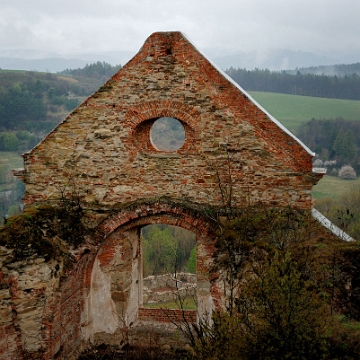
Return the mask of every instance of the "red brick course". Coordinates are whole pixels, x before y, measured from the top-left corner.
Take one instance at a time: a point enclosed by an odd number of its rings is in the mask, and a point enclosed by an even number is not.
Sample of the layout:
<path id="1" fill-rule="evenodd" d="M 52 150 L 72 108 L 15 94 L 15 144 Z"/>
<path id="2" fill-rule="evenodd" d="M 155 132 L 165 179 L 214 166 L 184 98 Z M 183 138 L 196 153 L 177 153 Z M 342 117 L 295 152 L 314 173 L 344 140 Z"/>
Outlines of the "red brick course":
<path id="1" fill-rule="evenodd" d="M 184 322 L 189 323 L 196 323 L 197 321 L 196 311 L 192 310 L 167 309 L 161 309 L 139 308 L 138 317 L 139 315 L 139 320 L 144 321 L 166 322 L 180 324 Z"/>

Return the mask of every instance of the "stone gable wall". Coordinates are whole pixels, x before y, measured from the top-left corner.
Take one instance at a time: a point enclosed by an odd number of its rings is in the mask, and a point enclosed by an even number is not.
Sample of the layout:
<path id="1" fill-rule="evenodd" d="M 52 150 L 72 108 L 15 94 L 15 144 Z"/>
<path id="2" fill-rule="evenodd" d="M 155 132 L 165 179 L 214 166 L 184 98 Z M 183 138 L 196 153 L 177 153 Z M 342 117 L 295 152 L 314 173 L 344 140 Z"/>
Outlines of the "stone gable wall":
<path id="1" fill-rule="evenodd" d="M 27 204 L 59 196 L 59 190 L 74 180 L 83 201 L 92 206 L 108 207 L 114 204 L 128 202 L 138 199 L 165 196 L 186 199 L 195 203 L 221 205 L 221 197 L 219 193 L 217 171 L 223 174 L 221 181 L 228 182 L 227 173 L 230 165 L 234 199 L 239 206 L 250 196 L 253 202 L 310 209 L 312 205 L 310 190 L 318 180 L 318 176 L 312 173 L 312 157 L 298 142 L 279 127 L 238 89 L 226 79 L 179 33 L 158 33 L 152 35 L 146 42 L 140 52 L 100 89 L 79 107 L 40 144 L 25 156 L 25 180 L 27 184 L 25 200 Z M 185 145 L 177 151 L 169 153 L 158 151 L 151 145 L 149 133 L 151 126 L 156 119 L 164 116 L 173 117 L 181 121 L 186 132 Z"/>

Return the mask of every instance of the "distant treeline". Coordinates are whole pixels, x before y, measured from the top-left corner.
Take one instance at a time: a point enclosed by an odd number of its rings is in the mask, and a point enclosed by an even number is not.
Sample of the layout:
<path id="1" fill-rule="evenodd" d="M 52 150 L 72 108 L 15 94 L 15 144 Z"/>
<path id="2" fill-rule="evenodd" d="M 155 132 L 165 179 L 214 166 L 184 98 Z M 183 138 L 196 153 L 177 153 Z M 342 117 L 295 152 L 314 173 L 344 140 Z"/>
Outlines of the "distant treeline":
<path id="1" fill-rule="evenodd" d="M 101 80 L 104 82 L 116 73 L 121 67 L 121 65 L 117 65 L 113 66 L 109 63 L 103 62 L 98 61 L 98 62 L 91 64 L 86 64 L 85 68 L 71 69 L 67 69 L 58 73 L 64 75 L 69 75 L 75 77 L 83 77 Z"/>
<path id="2" fill-rule="evenodd" d="M 308 74 L 303 74 L 299 71 L 294 75 L 284 71 L 280 72 L 259 69 L 251 70 L 230 68 L 226 72 L 231 77 L 242 87 L 248 91 L 256 91 L 271 92 L 315 97 L 360 100 L 360 75 L 355 73 L 351 75 L 346 75 L 342 77 L 336 76 L 331 76 Z"/>
<path id="3" fill-rule="evenodd" d="M 347 121 L 340 117 L 333 120 L 325 120 L 312 119 L 297 130 L 297 135 L 304 143 L 324 160 L 333 159 L 337 161 L 337 167 L 348 164 L 352 165 L 358 172 L 360 169 L 360 165 L 358 161 L 358 157 L 360 146 L 360 121 Z"/>

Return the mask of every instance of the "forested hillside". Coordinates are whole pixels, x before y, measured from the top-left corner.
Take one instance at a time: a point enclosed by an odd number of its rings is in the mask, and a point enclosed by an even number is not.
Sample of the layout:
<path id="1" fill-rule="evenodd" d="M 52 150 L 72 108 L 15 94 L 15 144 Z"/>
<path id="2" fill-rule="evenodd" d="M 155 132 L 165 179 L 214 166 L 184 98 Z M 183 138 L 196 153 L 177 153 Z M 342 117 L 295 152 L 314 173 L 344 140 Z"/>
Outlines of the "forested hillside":
<path id="1" fill-rule="evenodd" d="M 60 110 L 59 107 L 64 106 L 64 110 L 71 111 L 78 103 L 78 98 L 87 95 L 86 89 L 78 82 L 70 78 L 61 77 L 48 73 L 25 72 L 11 71 L 0 71 L 0 126 L 2 130 L 47 131 L 49 127 L 48 123 L 57 122 L 52 116 Z"/>
<path id="2" fill-rule="evenodd" d="M 66 70 L 58 75 L 25 71 L 0 71 L 0 151 L 24 151 L 33 147 L 47 133 L 66 117 L 68 113 L 79 105 L 81 101 L 95 91 L 112 75 L 117 71 L 120 66 L 114 67 L 106 63 L 99 62 L 91 65 L 86 65 L 84 69 Z"/>
<path id="3" fill-rule="evenodd" d="M 356 73 L 348 74 L 342 77 L 336 76 L 315 75 L 308 73 L 302 73 L 299 71 L 294 75 L 284 71 L 280 72 L 256 69 L 257 70 L 236 69 L 230 68 L 225 72 L 231 77 L 247 91 L 254 91 L 271 92 L 306 96 L 328 98 L 356 100 L 360 100 L 360 75 Z"/>
<path id="4" fill-rule="evenodd" d="M 119 65 L 113 66 L 105 62 L 98 62 L 91 64 L 87 64 L 84 68 L 72 69 L 67 69 L 63 71 L 59 72 L 59 74 L 70 76 L 76 78 L 88 78 L 95 79 L 99 80 L 102 85 L 104 83 L 122 67 Z"/>
<path id="5" fill-rule="evenodd" d="M 298 130 L 297 134 L 300 139 L 309 146 L 312 150 L 316 152 L 320 158 L 326 161 L 330 159 L 336 161 L 336 167 L 339 168 L 344 165 L 352 165 L 352 167 L 359 171 L 360 170 L 358 158 L 358 155 L 360 147 L 360 121 L 347 121 L 342 118 L 338 118 L 333 120 L 319 120 L 313 119 L 304 125 Z"/>

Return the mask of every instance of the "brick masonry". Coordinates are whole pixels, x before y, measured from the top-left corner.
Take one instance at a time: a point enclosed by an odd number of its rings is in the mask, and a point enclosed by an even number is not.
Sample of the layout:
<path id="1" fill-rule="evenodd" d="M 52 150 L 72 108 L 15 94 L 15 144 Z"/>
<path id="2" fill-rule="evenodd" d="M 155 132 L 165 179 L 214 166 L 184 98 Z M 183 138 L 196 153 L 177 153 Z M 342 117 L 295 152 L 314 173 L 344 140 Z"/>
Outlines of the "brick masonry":
<path id="1" fill-rule="evenodd" d="M 143 321 L 169 322 L 182 322 L 184 317 L 190 323 L 196 323 L 196 311 L 188 310 L 177 310 L 159 309 L 155 309 L 139 308 L 139 319 Z"/>
<path id="2" fill-rule="evenodd" d="M 322 176 L 312 171 L 312 154 L 299 141 L 280 126 L 244 92 L 230 81 L 215 67 L 179 32 L 152 33 L 136 56 L 95 93 L 80 105 L 38 145 L 24 156 L 24 171 L 17 171 L 27 185 L 24 200 L 27 208 L 57 201 L 61 194 L 78 196 L 94 231 L 79 247 L 71 248 L 72 264 L 70 270 L 64 266 L 64 258 L 48 261 L 35 255 L 19 262 L 13 260 L 13 249 L 0 248 L 0 358 L 21 358 L 30 353 L 34 359 L 76 359 L 80 351 L 95 343 L 122 344 L 128 337 L 129 330 L 139 344 L 151 333 L 150 322 L 158 329 L 162 314 L 142 308 L 142 273 L 140 228 L 150 223 L 164 223 L 183 227 L 197 234 L 197 313 L 202 316 L 223 305 L 223 294 L 214 274 L 210 274 L 215 242 L 215 231 L 202 210 L 210 206 L 223 206 L 229 199 L 230 189 L 233 206 L 241 207 L 250 203 L 312 210 L 311 188 Z M 174 152 L 157 151 L 150 141 L 150 128 L 159 117 L 173 117 L 180 121 L 186 133 L 185 144 Z M 163 333 L 164 340 L 174 330 L 167 324 Z M 195 322 L 196 314 L 191 311 L 187 316 Z"/>

